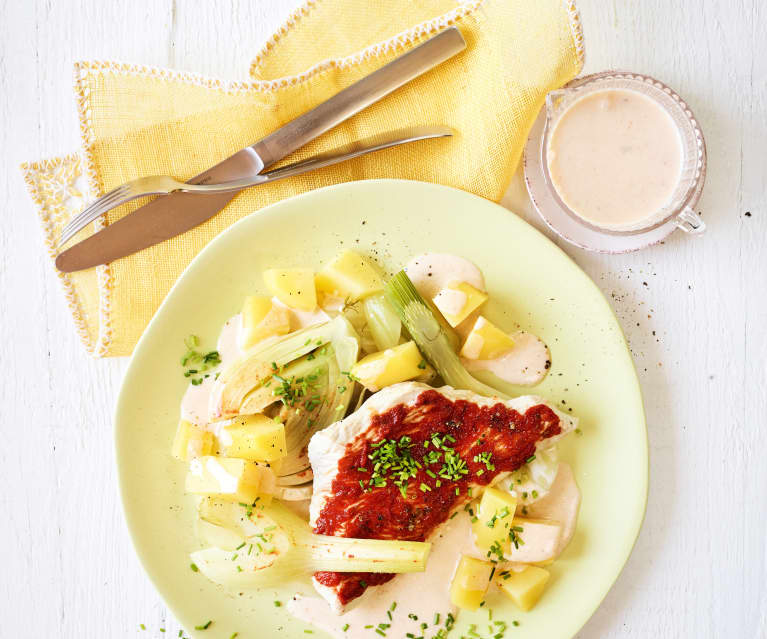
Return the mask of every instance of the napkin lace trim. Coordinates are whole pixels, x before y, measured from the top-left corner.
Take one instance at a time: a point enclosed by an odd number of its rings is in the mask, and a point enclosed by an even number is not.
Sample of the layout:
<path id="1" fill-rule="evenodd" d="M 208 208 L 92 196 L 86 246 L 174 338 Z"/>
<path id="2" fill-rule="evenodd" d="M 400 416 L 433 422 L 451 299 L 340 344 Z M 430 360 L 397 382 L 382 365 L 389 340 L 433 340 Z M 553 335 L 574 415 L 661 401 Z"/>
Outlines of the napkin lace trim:
<path id="1" fill-rule="evenodd" d="M 408 47 L 424 38 L 453 25 L 463 18 L 473 13 L 484 4 L 487 0 L 467 0 L 459 6 L 447 13 L 425 22 L 421 23 L 386 40 L 369 46 L 354 54 L 341 58 L 325 60 L 299 74 L 288 76 L 271 81 L 255 80 L 258 82 L 278 82 L 282 86 L 299 83 L 313 76 L 332 68 L 346 69 L 376 57 L 380 57 Z M 257 72 L 264 60 L 281 39 L 300 23 L 301 19 L 309 15 L 322 0 L 308 0 L 293 12 L 256 55 L 250 66 L 250 74 L 255 79 Z M 562 0 L 567 12 L 579 70 L 583 68 L 585 60 L 585 50 L 582 24 L 575 0 Z"/>
<path id="2" fill-rule="evenodd" d="M 580 17 L 580 13 L 576 4 L 576 0 L 563 0 L 568 14 L 571 32 L 576 52 L 576 57 L 580 73 L 585 63 L 585 47 L 582 23 Z"/>
<path id="3" fill-rule="evenodd" d="M 322 61 L 299 74 L 284 77 L 273 81 L 289 84 L 300 83 L 313 76 L 331 69 L 346 69 L 360 64 L 371 59 L 384 56 L 411 46 L 425 37 L 430 36 L 454 24 L 477 10 L 487 0 L 471 0 L 442 15 L 414 26 L 384 41 L 376 43 L 348 56 Z M 258 69 L 264 60 L 281 39 L 297 26 L 303 17 L 308 16 L 322 0 L 307 0 L 305 4 L 295 10 L 256 55 L 250 66 L 250 75 L 255 77 Z"/>
<path id="4" fill-rule="evenodd" d="M 71 154 L 65 156 L 21 164 L 21 168 L 29 194 L 38 211 L 47 251 L 51 260 L 55 260 L 58 251 L 57 247 L 58 231 L 74 212 L 80 210 L 85 197 L 78 184 L 81 174 L 81 163 L 79 154 Z M 94 354 L 94 345 L 91 339 L 85 315 L 70 274 L 54 269 L 62 284 L 67 304 L 73 317 L 78 335 L 89 353 Z"/>

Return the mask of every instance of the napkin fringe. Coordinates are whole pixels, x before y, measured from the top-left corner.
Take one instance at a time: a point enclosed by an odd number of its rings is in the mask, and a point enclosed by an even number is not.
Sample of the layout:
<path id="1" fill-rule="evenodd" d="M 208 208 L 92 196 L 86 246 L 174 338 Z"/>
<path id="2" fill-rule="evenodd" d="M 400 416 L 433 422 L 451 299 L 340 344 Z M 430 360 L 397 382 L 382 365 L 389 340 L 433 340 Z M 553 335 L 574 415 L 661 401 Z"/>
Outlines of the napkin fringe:
<path id="1" fill-rule="evenodd" d="M 386 40 L 371 45 L 351 55 L 322 61 L 299 74 L 284 77 L 274 81 L 294 84 L 302 82 L 329 69 L 347 69 L 377 57 L 381 57 L 407 48 L 425 38 L 453 25 L 465 17 L 473 13 L 488 0 L 471 0 L 440 16 L 418 24 Z M 264 60 L 283 37 L 299 24 L 302 18 L 308 16 L 311 12 L 322 0 L 308 0 L 305 4 L 295 10 L 256 55 L 250 66 L 250 75 L 255 78 L 258 69 Z"/>
<path id="2" fill-rule="evenodd" d="M 90 104 L 90 90 L 83 81 L 89 67 L 88 63 L 76 62 L 74 66 L 74 86 L 81 136 L 81 151 L 84 161 L 84 172 L 92 197 L 98 197 L 104 193 L 103 185 L 97 171 L 95 159 L 93 155 L 93 146 L 95 139 L 91 118 L 92 112 Z M 111 294 L 114 281 L 110 264 L 104 264 L 96 267 L 99 305 L 99 332 L 97 342 L 93 350 L 93 354 L 98 357 L 105 357 L 112 342 L 113 334 L 111 318 Z M 94 233 L 106 227 L 106 216 L 101 216 L 94 221 Z"/>
<path id="3" fill-rule="evenodd" d="M 403 31 L 389 39 L 369 46 L 354 54 L 345 57 L 325 60 L 311 67 L 302 73 L 273 80 L 271 82 L 294 84 L 302 82 L 331 68 L 345 69 L 362 63 L 372 58 L 379 57 L 408 47 L 424 38 L 455 24 L 463 18 L 473 13 L 488 0 L 472 0 L 464 3 L 447 13 Z M 265 58 L 269 56 L 272 50 L 291 30 L 299 25 L 302 18 L 309 16 L 322 0 L 307 0 L 305 4 L 294 10 L 276 32 L 265 43 L 261 50 L 257 53 L 250 66 L 250 76 L 256 79 L 257 73 Z M 567 12 L 579 68 L 582 69 L 585 61 L 585 50 L 582 24 L 576 0 L 562 0 Z"/>
<path id="4" fill-rule="evenodd" d="M 584 66 L 585 60 L 585 44 L 582 23 L 577 5 L 576 0 L 563 0 L 568 15 L 571 32 L 575 48 L 576 56 L 580 72 Z"/>
<path id="5" fill-rule="evenodd" d="M 44 176 L 52 172 L 59 183 L 63 180 L 70 184 L 79 175 L 80 157 L 76 152 L 68 155 L 31 162 L 24 162 L 20 166 L 28 192 L 38 212 L 47 253 L 53 262 L 58 252 L 57 240 L 53 215 L 67 215 L 63 200 L 54 206 L 49 192 L 50 186 L 46 185 Z M 94 345 L 89 332 L 86 318 L 81 306 L 79 298 L 70 274 L 54 269 L 62 285 L 67 305 L 73 318 L 78 335 L 89 353 L 94 354 Z"/>

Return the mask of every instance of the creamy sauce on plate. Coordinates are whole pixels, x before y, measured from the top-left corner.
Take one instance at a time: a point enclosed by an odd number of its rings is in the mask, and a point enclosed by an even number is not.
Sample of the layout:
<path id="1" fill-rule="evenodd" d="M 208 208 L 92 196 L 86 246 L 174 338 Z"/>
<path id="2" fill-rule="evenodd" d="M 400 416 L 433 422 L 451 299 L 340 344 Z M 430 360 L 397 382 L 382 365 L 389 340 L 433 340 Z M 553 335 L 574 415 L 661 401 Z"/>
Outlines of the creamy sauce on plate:
<path id="1" fill-rule="evenodd" d="M 210 422 L 209 403 L 215 376 L 211 374 L 209 378 L 204 378 L 201 384 L 196 385 L 189 384 L 181 403 L 181 418 L 199 426 L 205 426 Z M 241 326 L 241 315 L 237 314 L 228 320 L 224 325 L 219 336 L 216 349 L 219 353 L 221 361 L 220 367 L 224 367 L 238 357 L 242 352 L 238 344 L 238 338 Z"/>
<path id="2" fill-rule="evenodd" d="M 419 625 L 423 622 L 428 623 L 427 636 L 435 635 L 438 628 L 432 624 L 436 613 L 440 614 L 442 627 L 447 613 L 456 614 L 456 608 L 450 603 L 449 588 L 457 563 L 462 553 L 474 552 L 470 534 L 470 524 L 467 516 L 459 516 L 443 525 L 432 538 L 432 546 L 425 572 L 397 575 L 391 582 L 370 589 L 341 615 L 334 614 L 326 601 L 320 597 L 298 595 L 288 603 L 288 611 L 298 618 L 325 631 L 340 639 L 370 639 L 375 636 L 374 629 L 363 627 L 371 624 L 390 623 L 391 627 L 386 630 L 387 637 L 405 637 L 409 631 L 416 637 L 425 634 Z M 393 602 L 398 602 L 395 611 L 390 610 Z M 387 611 L 392 611 L 392 620 L 388 620 Z M 410 619 L 409 614 L 417 616 L 418 620 Z M 347 623 L 349 628 L 344 632 L 343 628 Z"/>
<path id="3" fill-rule="evenodd" d="M 546 375 L 551 365 L 550 353 L 546 344 L 533 334 L 522 331 L 510 334 L 515 343 L 513 348 L 505 353 L 495 358 L 486 360 L 460 359 L 468 371 L 489 371 L 505 382 L 520 385 L 534 385 L 540 383 Z"/>
<path id="4" fill-rule="evenodd" d="M 682 141 L 675 123 L 665 109 L 654 100 L 636 91 L 625 89 L 602 89 L 578 99 L 564 111 L 555 124 L 547 144 L 547 166 L 553 186 L 560 198 L 571 211 L 592 225 L 609 230 L 633 230 L 647 227 L 658 221 L 658 215 L 669 202 L 680 179 L 683 160 Z"/>
<path id="5" fill-rule="evenodd" d="M 474 544 L 469 516 L 459 510 L 459 515 L 443 524 L 430 539 L 432 545 L 425 572 L 401 574 L 383 585 L 368 589 L 363 596 L 353 602 L 343 614 L 335 614 L 326 600 L 316 596 L 296 595 L 288 604 L 288 611 L 299 619 L 325 631 L 338 639 L 371 639 L 375 628 L 381 622 L 392 624 L 385 630 L 387 637 L 400 638 L 411 632 L 415 637 L 423 635 L 430 637 L 436 634 L 439 628 L 433 625 L 435 614 L 440 613 L 440 628 L 449 611 L 458 619 L 460 612 L 450 603 L 449 588 L 458 562 L 462 553 L 485 560 Z M 563 551 L 571 539 L 575 529 L 580 502 L 580 493 L 569 465 L 561 463 L 550 492 L 528 508 L 528 516 L 551 519 L 560 522 L 563 526 L 557 554 Z M 541 539 L 521 533 L 526 547 L 546 543 Z M 521 565 L 508 562 L 499 565 L 499 569 L 521 569 Z M 419 625 L 425 621 L 429 626 L 425 632 Z M 388 619 L 387 611 L 392 612 L 392 620 Z M 395 610 L 391 611 L 393 601 L 397 603 Z M 417 616 L 417 620 L 410 618 L 410 614 Z M 374 628 L 364 628 L 372 624 Z"/>
<path id="6" fill-rule="evenodd" d="M 505 382 L 520 385 L 535 385 L 545 377 L 551 365 L 551 357 L 547 346 L 536 336 L 526 332 L 520 331 L 511 335 L 515 342 L 514 348 L 500 356 L 490 360 L 473 360 L 462 358 L 463 365 L 470 371 L 488 370 Z M 422 297 L 430 301 L 452 282 L 467 282 L 482 292 L 486 291 L 484 278 L 479 268 L 468 260 L 457 255 L 437 253 L 429 253 L 413 257 L 405 267 L 405 271 Z M 465 340 L 481 311 L 477 309 L 455 328 L 461 340 Z"/>
<path id="7" fill-rule="evenodd" d="M 451 282 L 466 282 L 481 291 L 485 292 L 485 285 L 484 278 L 479 268 L 467 259 L 451 254 L 429 253 L 414 257 L 409 261 L 404 270 L 421 296 L 430 301 L 443 289 L 447 287 Z"/>

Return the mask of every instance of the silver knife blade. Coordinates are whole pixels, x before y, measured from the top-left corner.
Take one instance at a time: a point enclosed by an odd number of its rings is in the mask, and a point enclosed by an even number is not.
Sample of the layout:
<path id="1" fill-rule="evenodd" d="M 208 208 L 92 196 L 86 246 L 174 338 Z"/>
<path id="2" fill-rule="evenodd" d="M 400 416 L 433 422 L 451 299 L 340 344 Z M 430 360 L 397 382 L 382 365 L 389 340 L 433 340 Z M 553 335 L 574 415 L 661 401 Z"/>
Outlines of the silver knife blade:
<path id="1" fill-rule="evenodd" d="M 466 44 L 458 28 L 450 27 L 362 79 L 253 144 L 191 179 L 190 183 L 200 184 L 232 181 L 258 173 L 325 132 L 463 50 Z M 161 242 L 197 226 L 218 213 L 238 192 L 211 194 L 173 193 L 156 199 L 59 254 L 55 263 L 61 272 L 72 272 L 107 263 Z"/>

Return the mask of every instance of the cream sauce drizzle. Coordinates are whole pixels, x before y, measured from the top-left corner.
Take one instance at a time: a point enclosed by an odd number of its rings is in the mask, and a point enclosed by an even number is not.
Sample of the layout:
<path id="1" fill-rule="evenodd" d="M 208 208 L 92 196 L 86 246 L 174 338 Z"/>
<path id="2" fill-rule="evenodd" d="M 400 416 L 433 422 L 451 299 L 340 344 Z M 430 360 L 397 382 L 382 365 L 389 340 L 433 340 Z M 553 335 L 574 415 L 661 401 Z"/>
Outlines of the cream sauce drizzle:
<path id="1" fill-rule="evenodd" d="M 463 365 L 470 371 L 489 371 L 502 380 L 512 384 L 531 386 L 540 383 L 546 375 L 550 367 L 551 357 L 547 346 L 536 336 L 528 332 L 520 331 L 511 335 L 515 343 L 512 349 L 496 358 L 487 360 L 474 360 L 462 358 Z"/>
<path id="2" fill-rule="evenodd" d="M 484 278 L 479 268 L 467 259 L 452 254 L 434 253 L 429 253 L 413 257 L 405 267 L 406 273 L 419 293 L 427 300 L 432 300 L 438 293 L 452 282 L 466 282 L 481 291 L 485 292 L 485 285 Z"/>
<path id="3" fill-rule="evenodd" d="M 190 383 L 183 397 L 181 404 L 181 418 L 202 427 L 210 423 L 209 412 L 209 402 L 215 375 L 211 375 L 199 385 L 195 386 Z M 221 361 L 220 367 L 223 368 L 240 355 L 241 351 L 238 345 L 238 337 L 241 325 L 241 315 L 237 314 L 228 320 L 223 326 L 217 342 L 217 348 Z"/>
<path id="4" fill-rule="evenodd" d="M 322 323 L 330 320 L 330 316 L 323 310 L 319 308 L 313 311 L 304 311 L 291 308 L 287 306 L 275 297 L 271 299 L 275 306 L 279 306 L 287 309 L 290 322 L 290 331 L 292 332 L 307 327 Z"/>

